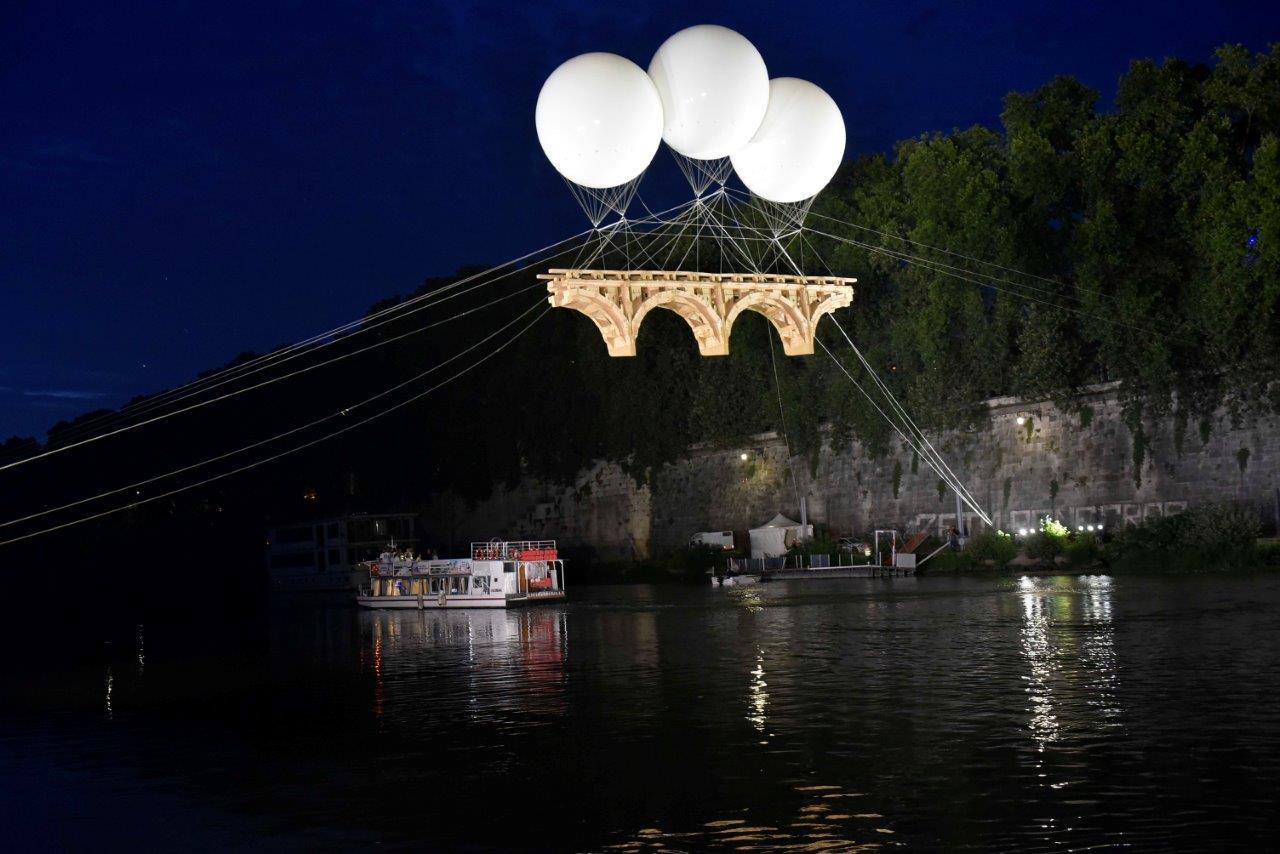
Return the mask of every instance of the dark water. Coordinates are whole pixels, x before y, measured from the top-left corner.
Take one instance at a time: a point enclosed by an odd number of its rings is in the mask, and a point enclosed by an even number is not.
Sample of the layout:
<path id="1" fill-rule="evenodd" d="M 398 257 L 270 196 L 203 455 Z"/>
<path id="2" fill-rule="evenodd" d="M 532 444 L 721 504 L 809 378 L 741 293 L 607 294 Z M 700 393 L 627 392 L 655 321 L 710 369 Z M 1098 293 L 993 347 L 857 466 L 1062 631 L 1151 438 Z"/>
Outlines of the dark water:
<path id="1" fill-rule="evenodd" d="M 730 591 L 669 587 L 579 588 L 565 605 L 510 612 L 361 612 L 343 607 L 295 607 L 188 624 L 174 618 L 83 641 L 58 613 L 37 614 L 7 648 L 0 736 L 0 825 L 10 849 L 147 847 L 152 849 L 368 847 L 581 850 L 738 849 L 849 850 L 857 846 L 1033 851 L 1120 847 L 1142 850 L 1258 849 L 1275 845 L 1280 774 L 1280 580 L 1072 577 L 1025 579 L 894 579 L 772 584 Z"/>

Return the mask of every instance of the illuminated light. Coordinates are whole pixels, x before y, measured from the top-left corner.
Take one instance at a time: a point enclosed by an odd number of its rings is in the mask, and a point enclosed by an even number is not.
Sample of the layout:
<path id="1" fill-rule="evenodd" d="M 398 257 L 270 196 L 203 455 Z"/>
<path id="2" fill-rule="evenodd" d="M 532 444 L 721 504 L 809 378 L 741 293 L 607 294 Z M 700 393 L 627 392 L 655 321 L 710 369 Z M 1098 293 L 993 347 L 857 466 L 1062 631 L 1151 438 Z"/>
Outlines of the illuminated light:
<path id="1" fill-rule="evenodd" d="M 1026 421 L 1026 417 L 1023 415 L 1018 415 L 1016 418 L 1016 423 L 1020 426 L 1025 425 Z"/>
<path id="2" fill-rule="evenodd" d="M 740 459 L 745 462 L 749 459 L 749 454 L 745 452 L 744 452 L 740 454 Z"/>
<path id="3" fill-rule="evenodd" d="M 1028 529 L 1024 528 L 1020 528 L 1018 532 L 1020 536 L 1026 536 L 1028 533 Z"/>
<path id="4" fill-rule="evenodd" d="M 1084 531 L 1085 527 L 1082 525 L 1078 525 L 1077 528 L 1078 531 Z M 1092 530 L 1092 526 L 1090 526 L 1090 530 Z"/>
<path id="5" fill-rule="evenodd" d="M 1087 526 L 1088 531 L 1093 531 L 1095 528 L 1095 526 L 1091 524 Z"/>

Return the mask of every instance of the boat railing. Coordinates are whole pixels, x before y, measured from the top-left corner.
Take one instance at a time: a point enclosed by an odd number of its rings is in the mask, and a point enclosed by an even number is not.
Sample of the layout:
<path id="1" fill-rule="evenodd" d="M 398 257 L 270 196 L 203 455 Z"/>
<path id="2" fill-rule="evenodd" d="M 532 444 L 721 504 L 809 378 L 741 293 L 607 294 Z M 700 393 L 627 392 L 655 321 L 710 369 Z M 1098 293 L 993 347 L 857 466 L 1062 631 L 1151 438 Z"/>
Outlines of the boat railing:
<path id="1" fill-rule="evenodd" d="M 508 560 L 541 561 L 556 560 L 558 556 L 556 540 L 535 540 L 503 541 L 495 540 L 487 542 L 472 542 L 471 547 L 472 560 Z"/>
<path id="2" fill-rule="evenodd" d="M 855 554 L 851 552 L 841 552 L 834 556 L 827 554 L 815 554 L 809 555 L 799 554 L 765 558 L 728 558 L 727 570 L 734 574 L 756 574 L 769 572 L 805 570 L 839 569 L 865 565 L 855 559 Z"/>

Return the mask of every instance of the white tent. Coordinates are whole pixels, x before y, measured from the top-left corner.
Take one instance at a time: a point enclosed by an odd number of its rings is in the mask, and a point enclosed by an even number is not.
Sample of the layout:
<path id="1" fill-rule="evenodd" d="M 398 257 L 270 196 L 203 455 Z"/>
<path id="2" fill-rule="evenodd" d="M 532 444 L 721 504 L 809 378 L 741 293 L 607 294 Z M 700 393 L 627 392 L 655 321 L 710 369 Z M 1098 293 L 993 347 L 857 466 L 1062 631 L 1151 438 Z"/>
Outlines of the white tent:
<path id="1" fill-rule="evenodd" d="M 791 547 L 800 541 L 813 538 L 813 525 L 804 526 L 778 513 L 774 518 L 762 526 L 749 531 L 752 558 L 778 557 L 786 554 Z"/>

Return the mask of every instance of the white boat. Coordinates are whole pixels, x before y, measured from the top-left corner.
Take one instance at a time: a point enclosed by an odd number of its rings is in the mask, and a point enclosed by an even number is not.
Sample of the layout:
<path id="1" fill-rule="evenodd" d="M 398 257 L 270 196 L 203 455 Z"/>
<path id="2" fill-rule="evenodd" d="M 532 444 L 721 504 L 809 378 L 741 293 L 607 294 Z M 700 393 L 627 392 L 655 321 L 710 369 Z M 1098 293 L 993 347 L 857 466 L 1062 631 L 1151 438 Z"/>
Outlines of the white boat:
<path id="1" fill-rule="evenodd" d="M 418 609 L 451 608 L 504 608 L 512 605 L 564 599 L 565 594 L 563 561 L 559 559 L 555 541 L 494 541 L 471 544 L 471 557 L 454 559 L 426 559 L 390 549 L 366 565 L 369 581 L 357 591 L 356 601 L 361 607 Z"/>

